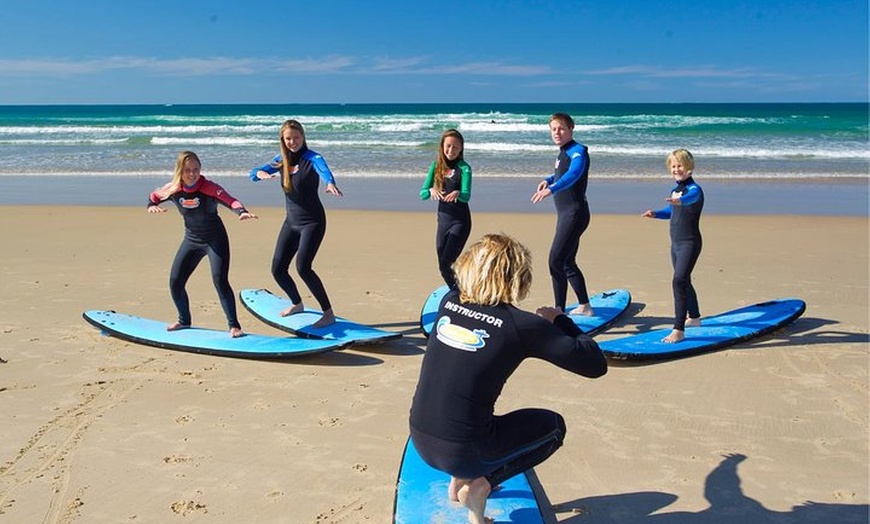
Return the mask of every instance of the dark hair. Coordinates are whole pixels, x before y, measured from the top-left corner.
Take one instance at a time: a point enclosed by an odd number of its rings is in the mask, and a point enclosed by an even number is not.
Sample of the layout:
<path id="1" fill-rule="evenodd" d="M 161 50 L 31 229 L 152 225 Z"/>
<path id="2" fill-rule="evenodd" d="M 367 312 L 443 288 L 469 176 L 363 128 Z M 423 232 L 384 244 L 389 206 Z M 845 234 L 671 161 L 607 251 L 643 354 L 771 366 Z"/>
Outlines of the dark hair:
<path id="1" fill-rule="evenodd" d="M 561 112 L 557 112 L 550 116 L 549 122 L 552 122 L 553 120 L 557 120 L 566 125 L 569 129 L 573 130 L 575 126 L 575 122 L 569 114 Z"/>

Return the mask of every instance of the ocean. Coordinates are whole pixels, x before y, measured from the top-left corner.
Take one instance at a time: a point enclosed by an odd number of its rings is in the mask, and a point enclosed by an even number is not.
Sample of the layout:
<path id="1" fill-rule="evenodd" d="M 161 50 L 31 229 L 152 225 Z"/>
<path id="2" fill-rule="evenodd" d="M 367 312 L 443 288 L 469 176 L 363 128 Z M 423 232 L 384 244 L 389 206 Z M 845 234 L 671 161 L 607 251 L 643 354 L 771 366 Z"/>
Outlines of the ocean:
<path id="1" fill-rule="evenodd" d="M 785 212 L 866 215 L 870 159 L 868 140 L 868 103 L 778 104 L 438 104 L 157 105 L 0 106 L 0 204 L 142 204 L 147 192 L 171 176 L 175 156 L 179 150 L 191 149 L 201 156 L 204 173 L 250 205 L 282 205 L 278 188 L 266 190 L 246 180 L 251 167 L 268 161 L 278 150 L 278 128 L 286 118 L 295 118 L 305 125 L 309 147 L 323 154 L 347 196 L 331 206 L 369 209 L 422 209 L 415 193 L 435 155 L 441 131 L 453 127 L 464 133 L 466 157 L 474 172 L 473 210 L 535 211 L 526 203 L 539 179 L 551 172 L 556 153 L 548 132 L 548 115 L 561 110 L 576 119 L 575 139 L 589 147 L 592 163 L 589 186 L 590 204 L 596 209 L 595 194 L 600 195 L 599 210 L 606 212 L 634 212 L 637 204 L 657 207 L 672 182 L 664 167 L 665 156 L 678 146 L 691 150 L 696 158 L 696 181 L 720 193 L 721 212 Z"/>

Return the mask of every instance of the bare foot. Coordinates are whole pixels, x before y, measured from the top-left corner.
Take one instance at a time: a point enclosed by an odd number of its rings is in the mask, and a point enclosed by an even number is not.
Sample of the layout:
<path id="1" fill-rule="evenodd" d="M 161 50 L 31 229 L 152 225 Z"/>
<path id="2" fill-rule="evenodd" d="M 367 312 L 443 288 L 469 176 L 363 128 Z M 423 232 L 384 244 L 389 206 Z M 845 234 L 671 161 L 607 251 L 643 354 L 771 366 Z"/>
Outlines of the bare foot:
<path id="1" fill-rule="evenodd" d="M 167 331 L 175 331 L 190 328 L 190 324 L 183 324 L 179 322 L 175 322 L 175 323 L 168 325 L 166 328 Z"/>
<path id="2" fill-rule="evenodd" d="M 234 338 L 238 338 L 244 336 L 244 332 L 240 329 L 242 328 L 232 327 L 229 331 L 231 337 Z"/>
<path id="3" fill-rule="evenodd" d="M 458 494 L 459 502 L 469 511 L 468 520 L 470 524 L 492 524 L 494 519 L 488 518 L 484 515 L 486 501 L 491 491 L 490 483 L 484 477 L 479 477 L 460 487 Z"/>
<path id="4" fill-rule="evenodd" d="M 331 308 L 323 312 L 323 316 L 313 324 L 312 323 L 312 328 L 316 329 L 328 326 L 336 322 L 335 316 Z"/>
<path id="5" fill-rule="evenodd" d="M 448 499 L 452 502 L 459 502 L 458 493 L 459 488 L 463 485 L 461 481 L 455 477 L 451 477 L 450 483 L 448 487 Z"/>
<path id="6" fill-rule="evenodd" d="M 572 310 L 568 313 L 571 315 L 594 316 L 594 313 L 593 309 L 589 303 L 581 304 Z"/>
<path id="7" fill-rule="evenodd" d="M 694 326 L 701 326 L 702 322 L 700 317 L 696 318 L 687 318 L 685 322 L 685 326 L 687 327 Z"/>
<path id="8" fill-rule="evenodd" d="M 683 330 L 673 329 L 669 335 L 662 339 L 662 342 L 669 343 L 676 343 L 681 341 L 685 338 Z"/>
<path id="9" fill-rule="evenodd" d="M 448 499 L 452 502 L 459 502 L 458 491 L 464 486 L 468 485 L 472 480 L 459 479 L 455 477 L 451 477 L 450 483 L 448 487 Z M 502 485 L 499 485 L 491 487 L 491 493 L 495 492 L 501 489 Z"/>
<path id="10" fill-rule="evenodd" d="M 304 304 L 300 301 L 299 303 L 295 304 L 288 308 L 280 312 L 280 316 L 285 317 L 294 314 L 299 313 L 304 311 Z"/>

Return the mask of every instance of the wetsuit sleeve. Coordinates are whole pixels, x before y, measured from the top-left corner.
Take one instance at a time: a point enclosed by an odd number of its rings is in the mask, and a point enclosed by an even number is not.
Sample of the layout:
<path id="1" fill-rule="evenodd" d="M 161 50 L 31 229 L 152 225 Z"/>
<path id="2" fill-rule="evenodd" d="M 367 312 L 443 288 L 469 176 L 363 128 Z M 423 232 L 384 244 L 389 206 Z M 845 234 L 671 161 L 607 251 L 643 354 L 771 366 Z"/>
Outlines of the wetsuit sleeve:
<path id="1" fill-rule="evenodd" d="M 680 201 L 681 205 L 690 205 L 695 203 L 699 200 L 701 196 L 701 192 L 700 187 L 696 184 L 692 184 L 686 187 L 686 192 L 680 196 Z"/>
<path id="2" fill-rule="evenodd" d="M 472 175 L 472 170 L 470 165 L 464 162 L 460 165 L 462 174 L 460 193 L 458 197 L 459 202 L 468 203 L 471 197 Z"/>
<path id="3" fill-rule="evenodd" d="M 428 200 L 430 197 L 430 190 L 434 184 L 434 177 L 436 165 L 436 162 L 433 162 L 430 167 L 426 178 L 420 190 L 420 196 L 421 200 Z"/>
<path id="4" fill-rule="evenodd" d="M 552 324 L 544 319 L 528 312 L 516 319 L 518 332 L 524 345 L 530 349 L 530 356 L 540 358 L 570 372 L 591 378 L 598 378 L 607 372 L 607 361 L 597 343 L 590 337 L 586 335 L 565 315 L 559 315 Z"/>
<path id="5" fill-rule="evenodd" d="M 558 181 L 553 184 L 552 178 L 548 179 L 548 188 L 554 193 L 564 190 L 574 185 L 587 171 L 588 163 L 589 163 L 587 150 L 584 148 L 578 148 L 570 152 L 571 161 L 568 169 Z"/>
<path id="6" fill-rule="evenodd" d="M 267 173 L 272 174 L 278 172 L 280 163 L 282 159 L 281 155 L 279 154 L 274 157 L 272 161 L 263 165 L 253 168 L 250 172 L 249 176 L 253 182 L 257 182 L 261 180 L 257 176 L 258 171 L 263 171 Z"/>
<path id="7" fill-rule="evenodd" d="M 149 198 L 148 207 L 155 206 L 169 199 L 168 191 L 172 185 L 171 181 L 160 188 L 154 191 L 149 194 Z M 167 195 L 165 198 L 160 195 Z"/>
<path id="8" fill-rule="evenodd" d="M 240 215 L 246 211 L 244 205 L 227 192 L 219 185 L 209 180 L 205 180 L 200 190 L 204 194 L 215 199 L 219 202 L 232 210 L 237 214 Z"/>
<path id="9" fill-rule="evenodd" d="M 319 153 L 311 152 L 310 161 L 315 170 L 323 181 L 328 184 L 335 184 L 335 179 L 324 158 Z"/>
<path id="10" fill-rule="evenodd" d="M 666 207 L 658 210 L 653 211 L 654 218 L 661 219 L 670 219 L 672 212 L 672 207 L 670 204 Z"/>

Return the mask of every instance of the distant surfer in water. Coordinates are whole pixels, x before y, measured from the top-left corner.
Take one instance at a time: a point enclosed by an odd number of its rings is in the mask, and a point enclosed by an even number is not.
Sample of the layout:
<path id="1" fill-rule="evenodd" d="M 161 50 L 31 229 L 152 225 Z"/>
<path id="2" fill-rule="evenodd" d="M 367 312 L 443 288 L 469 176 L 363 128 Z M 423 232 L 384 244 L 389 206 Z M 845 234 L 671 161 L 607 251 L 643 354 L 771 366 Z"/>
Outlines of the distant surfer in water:
<path id="1" fill-rule="evenodd" d="M 702 249 L 702 238 L 700 230 L 700 219 L 704 204 L 704 194 L 701 188 L 693 179 L 693 172 L 695 165 L 693 156 L 687 149 L 677 149 L 667 157 L 666 167 L 677 182 L 666 199 L 667 206 L 656 211 L 649 209 L 641 215 L 647 218 L 670 219 L 671 257 L 674 272 L 672 282 L 675 318 L 673 331 L 662 340 L 668 343 L 681 342 L 685 337 L 685 326 L 701 325 L 701 316 L 696 292 L 692 284 L 691 275 Z"/>
<path id="2" fill-rule="evenodd" d="M 455 129 L 449 129 L 442 134 L 437 157 L 432 163 L 420 191 L 420 198 L 424 201 L 429 199 L 438 201 L 436 241 L 436 252 L 439 270 L 446 284 L 453 289 L 456 285 L 452 265 L 464 248 L 470 234 L 472 225 L 470 209 L 468 203 L 471 197 L 472 175 L 471 167 L 464 159 L 464 139 L 460 132 Z"/>
<path id="3" fill-rule="evenodd" d="M 578 306 L 570 314 L 593 316 L 594 312 L 589 300 L 585 278 L 576 261 L 581 237 L 590 223 L 590 211 L 586 196 L 590 161 L 588 148 L 573 139 L 574 122 L 570 115 L 563 113 L 555 113 L 550 118 L 549 127 L 552 141 L 560 148 L 554 172 L 539 183 L 531 199 L 533 203 L 539 203 L 549 196 L 553 197 L 557 215 L 556 229 L 549 254 L 548 261 L 554 295 L 555 306 L 565 311 L 569 282 L 578 299 Z"/>
<path id="4" fill-rule="evenodd" d="M 177 252 L 170 273 L 170 292 L 178 313 L 178 320 L 166 328 L 171 331 L 190 327 L 192 322 L 186 285 L 189 278 L 204 256 L 208 256 L 211 268 L 212 278 L 228 323 L 230 335 L 235 338 L 243 335 L 237 316 L 235 296 L 228 280 L 230 257 L 229 239 L 224 225 L 218 214 L 218 204 L 228 207 L 238 215 L 240 220 L 259 218 L 247 210 L 242 203 L 233 197 L 220 186 L 202 176 L 200 159 L 192 151 L 183 151 L 177 156 L 173 178 L 170 182 L 150 194 L 147 210 L 151 213 L 161 213 L 167 211 L 159 206 L 163 201 L 172 200 L 184 219 L 185 235 Z"/>
<path id="5" fill-rule="evenodd" d="M 525 358 L 542 359 L 570 372 L 590 378 L 600 377 L 607 372 L 607 362 L 597 343 L 585 334 L 557 307 L 541 307 L 534 313 L 521 310 L 515 305 L 527 296 L 532 282 L 531 254 L 525 246 L 505 235 L 488 234 L 461 254 L 454 265 L 458 287 L 444 297 L 424 355 L 409 420 L 411 438 L 422 459 L 432 467 L 451 475 L 447 496 L 467 508 L 471 524 L 492 523 L 485 515 L 486 500 L 493 488 L 510 478 L 545 461 L 562 445 L 566 432 L 565 421 L 560 414 L 546 409 L 526 408 L 499 415 L 494 414 L 496 401 L 508 379 Z"/>
<path id="6" fill-rule="evenodd" d="M 281 184 L 285 197 L 286 216 L 279 233 L 271 265 L 271 271 L 275 280 L 291 301 L 292 306 L 279 313 L 284 316 L 305 311 L 302 298 L 295 283 L 289 274 L 289 266 L 295 255 L 297 272 L 318 302 L 323 313 L 321 318 L 313 324 L 313 328 L 324 327 L 335 323 L 335 314 L 321 279 L 313 269 L 313 261 L 318 251 L 326 232 L 326 214 L 318 193 L 319 181 L 323 180 L 326 185 L 325 192 L 337 196 L 343 195 L 336 185 L 335 178 L 321 155 L 308 148 L 302 124 L 295 120 L 287 120 L 282 125 L 279 132 L 280 153 L 275 156 L 271 162 L 252 169 L 250 173 L 251 180 L 256 181 L 275 178 L 280 171 Z"/>

